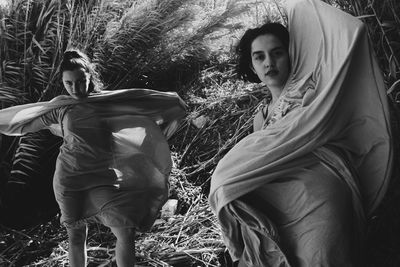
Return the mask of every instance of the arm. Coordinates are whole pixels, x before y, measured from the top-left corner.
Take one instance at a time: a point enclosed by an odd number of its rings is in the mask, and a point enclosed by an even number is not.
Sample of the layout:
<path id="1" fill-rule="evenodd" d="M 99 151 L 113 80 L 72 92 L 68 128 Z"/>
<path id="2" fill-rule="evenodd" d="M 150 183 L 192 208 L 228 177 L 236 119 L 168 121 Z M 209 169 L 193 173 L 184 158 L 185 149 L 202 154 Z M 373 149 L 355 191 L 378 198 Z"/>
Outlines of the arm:
<path id="1" fill-rule="evenodd" d="M 61 128 L 59 124 L 59 113 L 60 109 L 54 109 L 32 120 L 28 123 L 24 124 L 24 125 L 21 129 L 21 134 L 25 134 L 31 132 L 36 132 L 44 129 L 48 129 L 54 134 L 60 136 L 61 130 Z"/>
<path id="2" fill-rule="evenodd" d="M 43 129 L 50 128 L 52 124 L 58 124 L 59 110 L 61 109 L 55 108 L 49 108 L 43 103 L 32 103 L 34 104 L 29 104 L 11 107 L 6 109 L 0 110 L 0 132 L 6 135 L 15 136 L 23 135 L 29 132 L 35 132 Z"/>

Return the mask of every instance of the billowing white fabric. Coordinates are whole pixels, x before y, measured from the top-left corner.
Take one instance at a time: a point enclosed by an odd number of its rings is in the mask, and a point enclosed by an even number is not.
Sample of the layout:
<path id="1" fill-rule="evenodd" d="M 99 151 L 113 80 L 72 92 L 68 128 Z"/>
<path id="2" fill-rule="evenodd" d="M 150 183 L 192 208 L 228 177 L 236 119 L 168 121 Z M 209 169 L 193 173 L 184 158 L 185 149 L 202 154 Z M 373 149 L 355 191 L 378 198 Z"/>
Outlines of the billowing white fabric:
<path id="1" fill-rule="evenodd" d="M 320 1 L 312 0 L 287 0 L 288 26 L 290 34 L 290 55 L 292 67 L 292 76 L 287 85 L 287 94 L 282 97 L 292 101 L 297 101 L 302 104 L 291 111 L 280 120 L 265 129 L 248 135 L 229 151 L 219 163 L 211 179 L 210 204 L 217 214 L 226 204 L 251 191 L 263 184 L 278 177 L 286 170 L 290 162 L 326 144 L 334 144 L 349 153 L 351 162 L 357 171 L 366 210 L 370 213 L 376 208 L 385 193 L 390 175 L 393 154 L 391 144 L 389 113 L 385 88 L 381 72 L 369 43 L 366 28 L 360 20 Z"/>
<path id="2" fill-rule="evenodd" d="M 247 258 L 243 261 L 254 266 L 263 266 L 256 263 L 267 261 L 272 266 L 288 266 L 289 264 L 279 247 L 274 226 L 267 214 L 261 214 L 241 198 L 261 188 L 267 188 L 268 183 L 279 183 L 279 178 L 295 177 L 297 171 L 308 167 L 307 160 L 311 154 L 317 155 L 324 164 L 332 165 L 353 191 L 355 214 L 361 218 L 364 213 L 371 215 L 381 201 L 386 191 L 390 176 L 393 156 L 388 104 L 383 78 L 377 62 L 369 43 L 366 27 L 360 20 L 321 1 L 315 0 L 287 0 L 286 5 L 290 38 L 289 51 L 291 62 L 291 75 L 271 117 L 275 119 L 268 126 L 245 137 L 228 152 L 218 164 L 212 176 L 209 202 L 220 223 L 225 243 L 235 260 Z M 299 231 L 298 236 L 310 234 L 310 238 L 318 238 L 318 233 L 307 233 Z M 309 248 L 310 253 L 317 252 L 319 248 Z M 247 235 L 254 235 L 253 241 L 249 241 Z M 357 204 L 358 198 L 361 193 L 361 204 Z M 318 255 L 324 258 L 328 255 Z"/>
<path id="3" fill-rule="evenodd" d="M 168 197 L 168 179 L 172 164 L 169 147 L 166 140 L 176 129 L 179 121 L 185 114 L 185 104 L 176 93 L 167 93 L 146 89 L 126 89 L 92 95 L 85 99 L 76 100 L 69 96 L 60 96 L 50 101 L 12 107 L 0 111 L 0 132 L 9 135 L 19 135 L 44 129 L 49 129 L 63 138 L 56 164 L 56 168 L 53 181 L 54 192 L 62 214 L 61 221 L 69 226 L 74 226 L 91 219 L 99 221 L 108 226 L 135 227 L 141 230 L 146 230 L 152 225 L 159 209 Z"/>

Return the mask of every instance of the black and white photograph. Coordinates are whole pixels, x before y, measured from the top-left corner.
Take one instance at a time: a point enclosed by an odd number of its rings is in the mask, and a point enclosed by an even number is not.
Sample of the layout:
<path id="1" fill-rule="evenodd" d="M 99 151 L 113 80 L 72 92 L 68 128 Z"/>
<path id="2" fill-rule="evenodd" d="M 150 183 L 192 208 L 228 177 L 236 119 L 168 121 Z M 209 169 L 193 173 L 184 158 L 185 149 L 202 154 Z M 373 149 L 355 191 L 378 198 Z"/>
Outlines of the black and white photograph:
<path id="1" fill-rule="evenodd" d="M 400 267 L 400 262 L 400 2 L 396 0 L 37 0 L 0 0 L 0 267 L 385 267 Z"/>

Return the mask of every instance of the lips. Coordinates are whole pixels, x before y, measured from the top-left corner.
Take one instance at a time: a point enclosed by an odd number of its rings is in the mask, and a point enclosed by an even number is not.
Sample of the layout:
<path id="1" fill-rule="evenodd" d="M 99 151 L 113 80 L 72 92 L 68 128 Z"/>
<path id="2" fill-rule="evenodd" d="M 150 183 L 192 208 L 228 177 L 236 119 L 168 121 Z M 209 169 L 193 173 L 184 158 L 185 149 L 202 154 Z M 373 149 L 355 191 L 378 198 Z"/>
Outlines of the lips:
<path id="1" fill-rule="evenodd" d="M 280 72 L 277 70 L 269 70 L 266 74 L 266 76 L 274 76 L 278 74 Z"/>

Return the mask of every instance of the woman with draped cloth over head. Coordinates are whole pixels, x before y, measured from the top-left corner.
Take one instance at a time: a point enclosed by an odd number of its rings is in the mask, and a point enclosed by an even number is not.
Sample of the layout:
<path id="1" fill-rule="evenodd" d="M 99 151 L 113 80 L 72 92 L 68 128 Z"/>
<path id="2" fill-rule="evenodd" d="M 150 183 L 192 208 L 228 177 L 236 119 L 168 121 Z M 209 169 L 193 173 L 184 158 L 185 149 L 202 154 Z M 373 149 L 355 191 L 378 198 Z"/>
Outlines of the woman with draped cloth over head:
<path id="1" fill-rule="evenodd" d="M 261 103 L 254 117 L 254 132 L 243 139 L 232 148 L 218 164 L 212 176 L 209 202 L 220 223 L 224 240 L 235 266 L 259 267 L 264 266 L 362 266 L 362 255 L 367 220 L 382 200 L 391 174 L 392 153 L 389 113 L 383 78 L 377 62 L 369 43 L 366 27 L 360 20 L 321 1 L 315 0 L 287 0 L 285 4 L 288 20 L 287 29 L 279 23 L 268 23 L 260 27 L 246 31 L 238 45 L 238 74 L 244 80 L 252 82 L 262 82 L 270 92 L 271 98 Z"/>
<path id="2" fill-rule="evenodd" d="M 67 229 L 69 245 L 68 252 L 70 266 L 77 267 L 86 266 L 87 260 L 86 250 L 87 224 L 91 222 L 97 222 L 109 227 L 116 238 L 116 262 L 119 267 L 135 265 L 135 231 L 148 231 L 157 217 L 160 209 L 168 197 L 168 179 L 172 165 L 170 152 L 167 140 L 177 128 L 178 122 L 185 114 L 186 105 L 176 93 L 134 88 L 111 91 L 102 90 L 95 67 L 86 55 L 78 50 L 72 49 L 65 52 L 60 67 L 63 84 L 68 94 L 59 96 L 49 101 L 11 107 L 0 111 L 0 133 L 17 136 L 43 129 L 48 129 L 64 139 L 57 160 L 53 183 L 54 193 L 61 212 L 61 222 Z"/>

